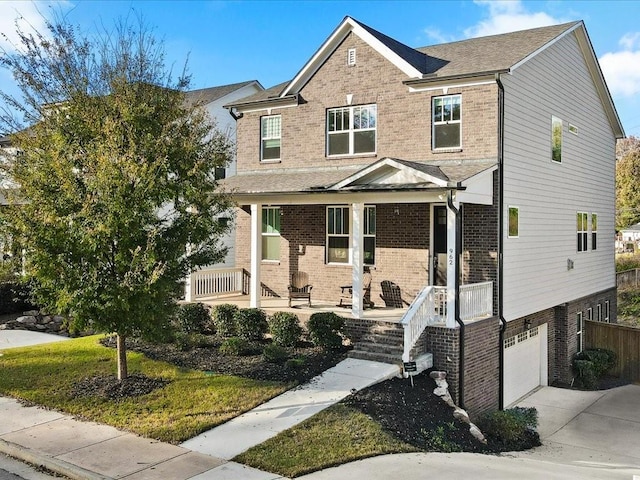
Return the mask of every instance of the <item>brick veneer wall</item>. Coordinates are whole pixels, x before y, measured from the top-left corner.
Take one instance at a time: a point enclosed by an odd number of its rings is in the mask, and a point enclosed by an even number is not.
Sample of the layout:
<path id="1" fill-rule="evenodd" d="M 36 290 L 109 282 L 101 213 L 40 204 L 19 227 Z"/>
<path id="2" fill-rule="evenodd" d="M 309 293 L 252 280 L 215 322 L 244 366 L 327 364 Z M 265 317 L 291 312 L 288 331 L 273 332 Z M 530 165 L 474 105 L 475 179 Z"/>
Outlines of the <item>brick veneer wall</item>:
<path id="1" fill-rule="evenodd" d="M 341 286 L 352 284 L 352 269 L 350 265 L 327 265 L 325 261 L 326 226 L 326 205 L 281 206 L 281 237 L 279 262 L 263 262 L 261 280 L 266 287 L 282 296 L 287 296 L 287 287 L 291 273 L 299 270 L 309 272 L 313 286 L 312 299 L 337 303 Z M 376 240 L 376 265 L 370 269 L 372 277 L 371 300 L 382 306 L 380 281 L 391 280 L 401 287 L 403 298 L 410 302 L 428 282 L 428 257 L 430 214 L 429 204 L 385 204 L 376 206 L 377 225 Z M 250 270 L 250 214 L 240 208 L 236 217 L 237 232 L 236 237 L 236 266 Z"/>
<path id="2" fill-rule="evenodd" d="M 459 402 L 458 392 L 459 372 L 459 356 L 460 350 L 459 345 L 460 339 L 459 337 L 460 331 L 458 327 L 452 329 L 438 326 L 428 326 L 418 342 L 421 344 L 421 350 L 432 353 L 434 369 L 447 372 L 447 381 L 449 385 L 449 390 L 455 402 Z"/>
<path id="3" fill-rule="evenodd" d="M 472 417 L 476 417 L 482 414 L 499 408 L 499 387 L 500 381 L 499 358 L 501 345 L 499 339 L 500 322 L 496 316 L 491 318 L 475 321 L 465 325 L 465 334 L 464 397 L 461 402 Z"/>
<path id="4" fill-rule="evenodd" d="M 496 84 L 449 89 L 448 94 L 462 93 L 462 149 L 458 151 L 433 153 L 431 149 L 431 113 L 432 97 L 442 95 L 443 91 L 412 92 L 401 82 L 408 77 L 355 35 L 349 34 L 300 92 L 303 102 L 294 108 L 273 108 L 270 114 L 280 114 L 282 121 L 281 144 L 281 164 L 270 163 L 260 164 L 260 117 L 268 114 L 268 110 L 245 112 L 237 123 L 237 171 L 262 169 L 365 164 L 386 156 L 410 160 L 451 159 L 459 160 L 495 158 L 497 150 L 497 88 Z M 353 95 L 351 105 L 375 103 L 378 109 L 376 154 L 356 157 L 326 158 L 326 109 L 348 105 L 347 95 Z M 351 67 L 346 65 L 347 51 L 356 47 L 357 64 Z"/>

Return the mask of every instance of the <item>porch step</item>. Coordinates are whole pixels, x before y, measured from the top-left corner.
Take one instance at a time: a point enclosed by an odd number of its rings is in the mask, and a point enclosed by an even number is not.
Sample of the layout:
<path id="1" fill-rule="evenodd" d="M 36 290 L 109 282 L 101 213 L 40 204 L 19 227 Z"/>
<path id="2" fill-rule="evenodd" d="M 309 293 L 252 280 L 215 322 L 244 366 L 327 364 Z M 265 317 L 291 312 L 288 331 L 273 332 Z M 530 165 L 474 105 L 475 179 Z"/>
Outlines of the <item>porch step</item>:
<path id="1" fill-rule="evenodd" d="M 395 355 L 399 359 L 402 357 L 403 349 L 402 345 L 374 342 L 359 341 L 354 346 L 354 350 L 358 351 L 362 351 L 374 353 L 378 353 L 391 355 Z"/>
<path id="2" fill-rule="evenodd" d="M 401 354 L 399 355 L 387 354 L 354 349 L 348 353 L 348 357 L 351 358 L 363 360 L 377 361 L 378 362 L 401 366 L 402 364 Z"/>

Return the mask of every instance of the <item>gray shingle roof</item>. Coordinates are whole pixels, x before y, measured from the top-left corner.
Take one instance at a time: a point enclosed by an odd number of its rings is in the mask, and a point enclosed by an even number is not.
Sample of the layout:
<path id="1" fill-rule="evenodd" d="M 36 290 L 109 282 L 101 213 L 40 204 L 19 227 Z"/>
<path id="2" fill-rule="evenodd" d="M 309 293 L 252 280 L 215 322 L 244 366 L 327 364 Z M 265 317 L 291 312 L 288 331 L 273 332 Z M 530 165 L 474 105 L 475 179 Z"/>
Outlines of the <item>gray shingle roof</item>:
<path id="1" fill-rule="evenodd" d="M 199 89 L 186 92 L 186 100 L 189 102 L 200 102 L 205 104 L 210 103 L 227 95 L 243 87 L 253 83 L 258 83 L 256 79 L 232 84 Z"/>
<path id="2" fill-rule="evenodd" d="M 427 67 L 424 73 L 441 77 L 466 75 L 476 73 L 494 72 L 507 70 L 565 32 L 581 22 L 572 22 L 563 24 L 471 39 L 455 42 L 418 48 L 417 50 L 427 55 L 428 59 Z"/>
<path id="3" fill-rule="evenodd" d="M 275 194 L 282 193 L 335 191 L 329 188 L 355 174 L 360 170 L 371 165 L 352 165 L 343 167 L 327 169 L 322 168 L 301 170 L 297 169 L 289 169 L 242 172 L 235 176 L 227 178 L 221 183 L 224 189 L 239 195 L 246 194 Z M 496 165 L 496 160 L 477 161 L 464 163 L 454 162 L 443 162 L 439 164 L 392 159 L 406 166 L 429 174 L 438 178 L 446 178 L 453 182 L 461 182 Z M 375 184 L 350 186 L 340 190 L 410 189 L 443 188 L 434 184 L 426 182 L 388 185 Z"/>

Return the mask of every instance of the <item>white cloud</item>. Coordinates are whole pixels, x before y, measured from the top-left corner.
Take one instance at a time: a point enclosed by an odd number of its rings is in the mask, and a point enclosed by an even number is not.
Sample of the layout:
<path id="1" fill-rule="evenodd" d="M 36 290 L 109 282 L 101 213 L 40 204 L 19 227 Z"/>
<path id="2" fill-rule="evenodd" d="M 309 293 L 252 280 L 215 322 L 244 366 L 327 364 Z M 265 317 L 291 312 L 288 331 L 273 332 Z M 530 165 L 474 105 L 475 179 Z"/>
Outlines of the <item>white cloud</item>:
<path id="1" fill-rule="evenodd" d="M 488 15 L 476 24 L 464 30 L 462 37 L 471 38 L 504 33 L 562 23 L 564 20 L 554 17 L 544 12 L 527 12 L 525 3 L 520 0 L 475 0 L 474 4 L 487 9 Z M 453 35 L 444 34 L 434 27 L 424 28 L 424 33 L 433 41 L 442 43 L 457 40 Z"/>
<path id="2" fill-rule="evenodd" d="M 619 41 L 620 46 L 623 47 L 621 51 L 605 53 L 599 60 L 604 75 L 612 95 L 618 95 L 626 97 L 630 97 L 640 93 L 640 32 L 626 33 Z"/>
<path id="3" fill-rule="evenodd" d="M 38 31 L 43 33 L 47 30 L 45 24 L 47 15 L 51 7 L 58 7 L 63 8 L 70 5 L 66 0 L 27 1 L 23 0 L 0 0 L 0 36 L 0 48 L 10 51 L 19 46 L 19 40 L 16 30 L 16 22 L 24 32 Z"/>
<path id="4" fill-rule="evenodd" d="M 489 17 L 468 28 L 464 32 L 466 37 L 470 38 L 497 34 L 539 27 L 562 23 L 562 21 L 544 12 L 530 12 L 526 11 L 525 6 L 520 0 L 500 0 L 496 1 L 488 0 L 475 0 L 474 3 L 483 7 L 488 7 L 489 11 Z"/>

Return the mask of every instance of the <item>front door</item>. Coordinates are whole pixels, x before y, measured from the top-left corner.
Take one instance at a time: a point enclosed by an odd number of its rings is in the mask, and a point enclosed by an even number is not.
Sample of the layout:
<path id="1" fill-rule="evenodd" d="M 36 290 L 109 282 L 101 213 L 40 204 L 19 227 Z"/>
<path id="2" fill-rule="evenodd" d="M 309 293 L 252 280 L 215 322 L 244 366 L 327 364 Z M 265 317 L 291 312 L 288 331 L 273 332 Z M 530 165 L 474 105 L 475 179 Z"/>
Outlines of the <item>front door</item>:
<path id="1" fill-rule="evenodd" d="M 432 229 L 433 233 L 433 254 L 432 263 L 433 267 L 432 271 L 433 285 L 442 286 L 446 286 L 447 282 L 447 211 L 446 206 L 440 205 L 435 205 L 433 209 Z"/>

